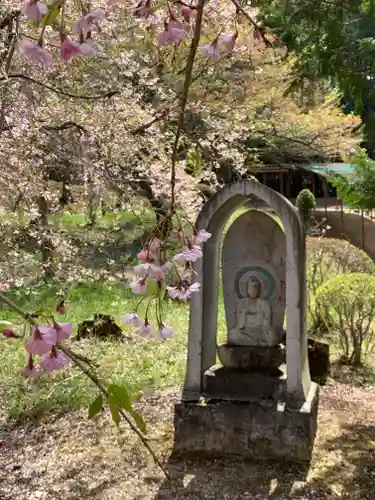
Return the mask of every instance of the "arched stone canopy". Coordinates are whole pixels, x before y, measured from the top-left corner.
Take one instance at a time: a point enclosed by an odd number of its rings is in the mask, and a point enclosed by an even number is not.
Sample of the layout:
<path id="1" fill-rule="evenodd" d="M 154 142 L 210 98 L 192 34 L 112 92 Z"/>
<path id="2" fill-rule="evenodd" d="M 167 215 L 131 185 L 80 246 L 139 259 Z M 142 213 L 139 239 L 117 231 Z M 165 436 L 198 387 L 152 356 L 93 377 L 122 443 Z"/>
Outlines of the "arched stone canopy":
<path id="1" fill-rule="evenodd" d="M 205 204 L 197 219 L 197 229 L 205 229 L 213 235 L 205 244 L 203 258 L 195 263 L 196 278 L 201 284 L 201 292 L 192 296 L 190 315 L 187 369 L 183 394 L 183 401 L 198 401 L 201 395 L 202 379 L 204 372 L 216 363 L 216 346 L 221 235 L 232 212 L 247 202 L 250 196 L 254 196 L 266 202 L 279 216 L 285 229 L 287 245 L 286 268 L 287 353 L 287 403 L 290 408 L 300 408 L 308 398 L 311 383 L 308 362 L 306 323 L 306 273 L 305 240 L 301 221 L 294 206 L 280 194 L 258 182 L 247 180 L 224 187 Z"/>

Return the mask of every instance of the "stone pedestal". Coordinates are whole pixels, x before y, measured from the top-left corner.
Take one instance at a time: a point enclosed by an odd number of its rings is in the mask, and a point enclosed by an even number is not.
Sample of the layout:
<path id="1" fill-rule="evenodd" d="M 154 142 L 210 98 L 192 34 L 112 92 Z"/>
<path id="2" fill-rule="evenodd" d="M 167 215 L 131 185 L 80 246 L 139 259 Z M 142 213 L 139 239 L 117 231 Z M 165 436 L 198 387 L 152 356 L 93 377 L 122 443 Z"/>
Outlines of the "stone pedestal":
<path id="1" fill-rule="evenodd" d="M 175 430 L 174 455 L 189 454 L 215 457 L 235 455 L 250 459 L 271 460 L 282 460 L 292 462 L 310 461 L 317 424 L 317 417 L 319 393 L 319 387 L 312 382 L 307 400 L 299 411 L 289 410 L 285 402 L 273 403 L 269 401 L 260 401 L 256 403 L 237 403 L 225 401 L 216 403 L 201 404 L 197 403 L 180 403 L 175 405 Z"/>
<path id="2" fill-rule="evenodd" d="M 277 368 L 285 362 L 285 349 L 283 345 L 269 346 L 246 346 L 234 345 L 227 342 L 219 344 L 217 348 L 218 356 L 223 366 L 236 369 L 256 371 L 260 369 L 270 369 Z"/>
<path id="3" fill-rule="evenodd" d="M 276 401 L 285 401 L 286 397 L 286 377 L 283 371 L 274 368 L 272 374 L 270 369 L 263 373 L 255 372 L 248 372 L 216 365 L 205 372 L 203 378 L 203 389 L 202 394 L 206 399 L 210 399 L 241 402 L 259 402 L 263 400 Z"/>

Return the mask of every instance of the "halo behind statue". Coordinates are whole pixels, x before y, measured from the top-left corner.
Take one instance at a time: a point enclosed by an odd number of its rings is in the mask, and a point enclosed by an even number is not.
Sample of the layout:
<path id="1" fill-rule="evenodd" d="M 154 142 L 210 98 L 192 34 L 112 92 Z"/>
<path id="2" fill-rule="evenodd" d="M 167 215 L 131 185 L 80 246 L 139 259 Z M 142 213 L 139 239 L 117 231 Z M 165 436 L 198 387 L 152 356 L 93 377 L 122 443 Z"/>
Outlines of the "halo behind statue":
<path id="1" fill-rule="evenodd" d="M 237 274 L 235 278 L 235 292 L 237 297 L 241 299 L 247 296 L 247 284 L 250 278 L 253 277 L 257 278 L 261 284 L 261 295 L 260 297 L 266 300 L 270 300 L 274 294 L 276 287 L 275 279 L 269 271 L 260 266 L 247 266 L 249 267 L 242 268 Z"/>

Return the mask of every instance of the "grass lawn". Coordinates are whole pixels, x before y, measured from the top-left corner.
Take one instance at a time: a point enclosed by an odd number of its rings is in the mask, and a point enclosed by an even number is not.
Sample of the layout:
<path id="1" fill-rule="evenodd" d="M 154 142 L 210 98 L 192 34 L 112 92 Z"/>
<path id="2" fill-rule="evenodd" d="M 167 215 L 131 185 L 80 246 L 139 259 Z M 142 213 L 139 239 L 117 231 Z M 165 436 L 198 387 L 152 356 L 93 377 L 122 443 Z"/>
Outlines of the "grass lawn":
<path id="1" fill-rule="evenodd" d="M 77 351 L 83 353 L 100 364 L 100 375 L 115 382 L 127 383 L 136 392 L 178 384 L 182 381 L 185 366 L 188 319 L 188 306 L 168 303 L 166 307 L 166 322 L 173 327 L 176 333 L 173 338 L 165 342 L 145 341 L 133 335 L 131 340 L 117 341 L 90 340 L 72 341 L 71 346 Z M 52 375 L 47 375 L 36 381 L 25 380 L 18 373 L 26 363 L 24 350 L 18 341 L 2 341 L 2 348 L 0 354 L 0 377 L 2 381 L 0 388 L 0 396 L 8 416 L 13 419 L 21 419 L 25 417 L 43 416 L 47 412 L 52 410 L 65 411 L 88 405 L 97 391 L 90 381 L 74 367 Z M 137 300 L 123 285 L 112 283 L 78 283 L 69 289 L 67 297 L 67 316 L 61 320 L 73 322 L 75 329 L 82 320 L 89 319 L 97 312 L 113 315 L 119 324 L 121 316 L 135 308 Z M 41 284 L 34 288 L 12 294 L 19 305 L 30 310 L 54 311 L 55 303 L 55 289 L 45 284 Z M 1 318 L 19 323 L 19 318 L 3 308 L 1 312 Z"/>
<path id="2" fill-rule="evenodd" d="M 190 307 L 170 302 L 165 305 L 165 323 L 173 327 L 175 333 L 172 339 L 165 342 L 145 341 L 133 334 L 131 329 L 124 327 L 125 334 L 130 334 L 131 340 L 121 342 L 87 339 L 72 343 L 71 347 L 100 364 L 99 375 L 114 382 L 127 383 L 132 392 L 146 394 L 158 389 L 181 384 L 184 376 L 187 351 L 187 336 Z M 0 395 L 7 418 L 14 420 L 42 418 L 52 411 L 64 412 L 88 406 L 96 394 L 96 388 L 77 368 L 71 368 L 51 375 L 47 375 L 36 381 L 25 380 L 19 373 L 26 364 L 25 352 L 19 341 L 5 341 L 1 343 L 0 358 Z M 8 294 L 19 306 L 29 311 L 55 312 L 56 292 L 62 288 L 66 291 L 67 316 L 60 320 L 72 322 L 75 330 L 83 320 L 91 319 L 95 313 L 111 314 L 121 326 L 120 318 L 126 313 L 134 310 L 139 299 L 123 285 L 113 281 L 92 282 L 85 281 L 64 286 L 61 282 L 58 287 L 43 281 L 16 289 Z M 87 221 L 84 215 L 79 213 L 66 213 L 54 218 L 53 223 L 71 234 L 84 231 L 86 239 L 107 239 L 106 235 L 129 229 L 130 233 L 126 235 L 127 242 L 138 235 L 153 219 L 130 213 L 108 214 L 98 217 L 97 225 L 91 229 L 83 229 Z M 218 341 L 224 340 L 226 331 L 224 309 L 220 306 L 218 321 Z M 22 331 L 19 317 L 0 305 L 0 319 L 14 321 Z M 227 227 L 242 213 L 247 209 L 241 209 L 234 213 Z M 132 260 L 131 254 L 124 254 L 121 259 Z M 219 290 L 221 305 L 223 290 Z M 140 313 L 144 312 L 144 306 L 140 305 Z"/>

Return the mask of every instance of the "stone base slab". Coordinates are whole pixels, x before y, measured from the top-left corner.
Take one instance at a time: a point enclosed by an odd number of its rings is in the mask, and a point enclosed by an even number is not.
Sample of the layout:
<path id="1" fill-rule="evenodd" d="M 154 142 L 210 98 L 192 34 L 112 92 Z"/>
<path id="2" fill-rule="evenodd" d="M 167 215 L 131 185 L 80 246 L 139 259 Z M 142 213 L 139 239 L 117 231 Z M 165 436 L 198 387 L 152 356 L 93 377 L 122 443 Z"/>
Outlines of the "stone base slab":
<path id="1" fill-rule="evenodd" d="M 252 372 L 246 372 L 230 368 L 215 365 L 205 372 L 203 378 L 203 396 L 208 399 L 215 399 L 228 401 L 253 402 L 257 402 L 261 400 L 281 401 L 285 401 L 286 383 L 286 377 L 283 371 L 276 369 L 276 372 L 279 372 L 279 376 L 274 376 L 267 374 Z"/>
<path id="2" fill-rule="evenodd" d="M 239 456 L 250 459 L 271 460 L 278 460 L 290 462 L 304 462 L 310 460 L 317 426 L 317 418 L 319 395 L 319 389 L 316 383 L 312 383 L 308 399 L 299 411 L 287 409 L 286 404 L 279 403 L 271 406 L 265 402 L 247 403 L 222 402 L 205 404 L 195 403 L 179 403 L 175 405 L 175 437 L 173 455 L 179 455 L 190 454 L 208 457 Z"/>

